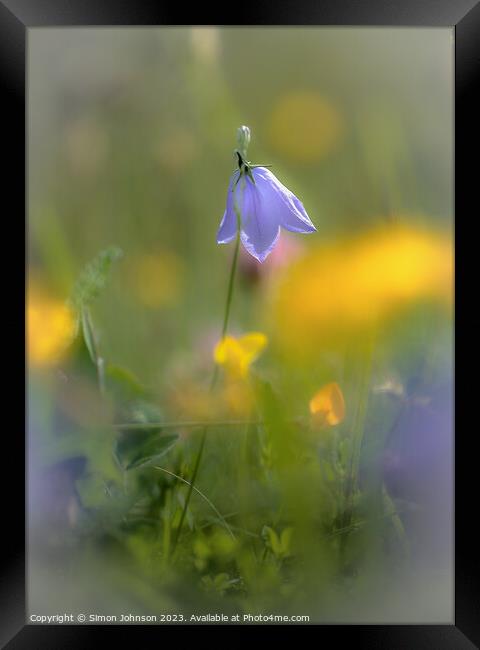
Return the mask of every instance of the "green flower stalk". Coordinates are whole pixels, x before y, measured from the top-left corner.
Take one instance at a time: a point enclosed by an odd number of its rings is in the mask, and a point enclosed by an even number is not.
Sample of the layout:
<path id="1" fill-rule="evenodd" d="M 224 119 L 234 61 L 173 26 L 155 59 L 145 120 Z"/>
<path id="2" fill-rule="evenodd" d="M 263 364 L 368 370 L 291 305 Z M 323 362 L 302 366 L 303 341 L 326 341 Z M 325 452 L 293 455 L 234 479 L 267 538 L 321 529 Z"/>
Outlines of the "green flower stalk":
<path id="1" fill-rule="evenodd" d="M 236 231 L 236 237 L 233 257 L 229 277 L 226 302 L 221 334 L 221 339 L 224 338 L 227 332 L 233 298 L 234 287 L 238 258 L 240 241 L 241 215 L 237 204 L 235 200 L 234 205 L 237 226 Z M 204 450 L 208 428 L 206 425 L 201 432 L 200 443 L 186 497 L 176 534 L 172 547 L 172 557 L 176 550 L 183 526 L 192 493 L 195 488 L 195 484 Z M 237 141 L 240 148 L 233 153 L 240 152 L 241 158 L 246 158 L 248 145 L 250 141 L 250 128 L 243 126 L 237 130 Z M 215 365 L 210 386 L 210 392 L 214 390 L 218 377 L 218 365 Z"/>

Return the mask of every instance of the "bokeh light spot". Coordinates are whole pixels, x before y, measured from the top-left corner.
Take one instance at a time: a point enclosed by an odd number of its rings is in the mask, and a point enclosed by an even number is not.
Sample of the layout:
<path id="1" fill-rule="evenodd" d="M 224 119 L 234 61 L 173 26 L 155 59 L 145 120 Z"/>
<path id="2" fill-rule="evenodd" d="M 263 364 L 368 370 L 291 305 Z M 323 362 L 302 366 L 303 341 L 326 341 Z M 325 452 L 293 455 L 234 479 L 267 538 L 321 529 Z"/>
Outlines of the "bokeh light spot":
<path id="1" fill-rule="evenodd" d="M 274 108 L 268 120 L 267 131 L 270 145 L 275 152 L 294 162 L 303 163 L 314 163 L 327 155 L 339 144 L 344 132 L 344 124 L 341 115 L 331 102 L 316 92 L 310 91 L 301 91 L 290 93 L 281 98 Z"/>

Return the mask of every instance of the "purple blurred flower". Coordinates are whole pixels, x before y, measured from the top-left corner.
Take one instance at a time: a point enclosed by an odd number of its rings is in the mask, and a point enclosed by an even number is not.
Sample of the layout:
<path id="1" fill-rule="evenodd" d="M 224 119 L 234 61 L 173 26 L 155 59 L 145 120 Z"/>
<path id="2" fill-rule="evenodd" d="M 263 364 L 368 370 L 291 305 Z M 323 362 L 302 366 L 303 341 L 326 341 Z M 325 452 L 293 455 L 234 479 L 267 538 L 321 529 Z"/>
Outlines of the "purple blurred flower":
<path id="1" fill-rule="evenodd" d="M 291 192 L 267 169 L 261 166 L 250 166 L 241 160 L 240 169 L 233 174 L 229 184 L 226 209 L 217 234 L 217 244 L 226 244 L 233 240 L 237 233 L 237 210 L 240 218 L 241 240 L 246 250 L 260 262 L 263 262 L 274 248 L 280 235 L 280 227 L 293 232 L 302 233 L 310 233 L 316 231 L 302 204 L 295 195 Z"/>

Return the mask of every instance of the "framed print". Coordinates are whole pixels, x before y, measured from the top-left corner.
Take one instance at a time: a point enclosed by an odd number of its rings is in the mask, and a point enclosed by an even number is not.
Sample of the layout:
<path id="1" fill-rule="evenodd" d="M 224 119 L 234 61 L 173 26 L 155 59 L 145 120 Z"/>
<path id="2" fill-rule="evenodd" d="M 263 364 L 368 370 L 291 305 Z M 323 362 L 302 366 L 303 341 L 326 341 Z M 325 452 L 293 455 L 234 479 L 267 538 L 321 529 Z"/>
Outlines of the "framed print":
<path id="1" fill-rule="evenodd" d="M 7 93 L 10 179 L 5 185 L 26 252 L 25 279 L 25 340 L 25 438 L 17 437 L 6 452 L 8 509 L 1 641 L 7 649 L 82 647 L 116 633 L 135 642 L 139 635 L 154 641 L 161 625 L 189 635 L 221 631 L 313 628 L 319 640 L 386 648 L 475 648 L 479 643 L 475 537 L 471 530 L 476 488 L 470 417 L 464 424 L 454 415 L 472 411 L 473 385 L 453 391 L 461 352 L 454 346 L 454 325 L 463 319 L 457 303 L 475 270 L 455 265 L 464 215 L 472 213 L 475 169 L 467 164 L 466 150 L 474 150 L 480 9 L 476 2 L 285 3 L 268 11 L 260 3 L 242 22 L 198 12 L 185 24 L 171 7 L 121 3 L 1 2 L 2 77 Z"/>

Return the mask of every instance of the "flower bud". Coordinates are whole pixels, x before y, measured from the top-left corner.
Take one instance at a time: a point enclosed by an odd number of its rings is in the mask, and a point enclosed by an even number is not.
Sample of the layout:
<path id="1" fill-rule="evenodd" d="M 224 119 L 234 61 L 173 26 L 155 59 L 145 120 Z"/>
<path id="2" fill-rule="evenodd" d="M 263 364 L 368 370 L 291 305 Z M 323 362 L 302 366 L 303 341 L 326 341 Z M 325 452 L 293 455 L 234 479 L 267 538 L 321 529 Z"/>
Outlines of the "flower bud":
<path id="1" fill-rule="evenodd" d="M 250 131 L 249 127 L 243 125 L 237 129 L 237 139 L 238 147 L 243 157 L 245 158 L 250 141 Z"/>

